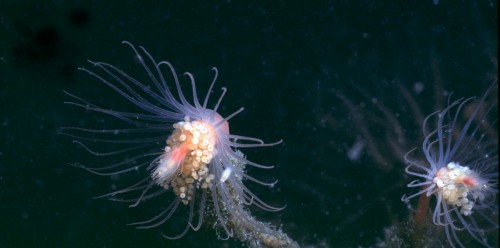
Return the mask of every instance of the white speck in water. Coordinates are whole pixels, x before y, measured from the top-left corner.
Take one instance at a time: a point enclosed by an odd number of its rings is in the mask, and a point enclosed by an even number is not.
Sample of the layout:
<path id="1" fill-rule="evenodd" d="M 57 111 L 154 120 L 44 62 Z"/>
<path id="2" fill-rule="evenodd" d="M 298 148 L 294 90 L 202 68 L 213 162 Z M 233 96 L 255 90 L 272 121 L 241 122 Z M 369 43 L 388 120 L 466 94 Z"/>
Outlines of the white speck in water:
<path id="1" fill-rule="evenodd" d="M 418 81 L 416 82 L 415 82 L 413 86 L 413 90 L 416 95 L 420 94 L 424 89 L 424 84 L 422 82 Z"/>

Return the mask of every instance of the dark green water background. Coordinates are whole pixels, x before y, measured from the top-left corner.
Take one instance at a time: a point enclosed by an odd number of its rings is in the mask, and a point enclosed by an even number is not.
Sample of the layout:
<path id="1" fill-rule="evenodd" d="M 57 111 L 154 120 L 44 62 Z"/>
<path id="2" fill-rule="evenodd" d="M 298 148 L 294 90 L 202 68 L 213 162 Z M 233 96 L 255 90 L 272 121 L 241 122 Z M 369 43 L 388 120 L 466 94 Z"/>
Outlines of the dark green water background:
<path id="1" fill-rule="evenodd" d="M 228 90 L 221 112 L 226 115 L 244 105 L 246 110 L 231 121 L 231 131 L 238 134 L 260 137 L 267 141 L 283 139 L 284 144 L 268 149 L 243 151 L 254 161 L 275 164 L 276 168 L 270 171 L 250 170 L 255 177 L 280 180 L 272 190 L 256 186 L 251 188 L 271 204 L 287 206 L 285 210 L 272 214 L 252 209 L 257 218 L 277 225 L 303 246 L 318 247 L 369 247 L 384 239 L 384 229 L 406 220 L 409 214 L 407 206 L 399 200 L 406 191 L 405 184 L 412 180 L 404 175 L 401 156 L 390 147 L 388 140 L 400 142 L 383 127 L 390 124 L 373 104 L 374 99 L 388 108 L 403 128 L 407 141 L 401 150 L 406 151 L 421 143 L 420 128 L 397 85 L 407 88 L 425 115 L 446 104 L 446 93 L 452 91 L 458 96 L 479 96 L 497 77 L 498 65 L 497 1 L 403 1 L 283 1 L 198 3 L 183 1 L 86 1 L 0 1 L 0 247 L 240 247 L 240 242 L 218 240 L 214 230 L 207 226 L 196 232 L 191 231 L 180 241 L 170 241 L 160 237 L 160 231 L 181 229 L 168 225 L 162 229 L 137 230 L 125 224 L 155 215 L 161 206 L 150 206 L 130 210 L 126 204 L 91 198 L 110 191 L 120 181 L 97 176 L 67 165 L 71 162 L 97 163 L 99 158 L 86 153 L 57 131 L 60 126 L 76 126 L 101 117 L 63 104 L 68 99 L 63 90 L 83 96 L 92 101 L 119 108 L 120 97 L 103 91 L 104 86 L 75 68 L 87 65 L 86 59 L 110 62 L 128 71 L 138 72 L 129 49 L 121 44 L 122 39 L 146 47 L 156 59 L 170 61 L 180 73 L 187 71 L 195 73 L 200 93 L 205 92 L 212 78 L 211 65 L 219 68 L 218 88 L 226 86 Z M 362 127 L 370 131 L 385 162 L 377 162 L 366 150 L 356 162 L 347 158 L 347 150 L 356 140 Z M 335 95 L 339 89 L 358 109 L 349 108 Z M 353 122 L 352 114 L 364 116 L 361 123 Z M 417 94 L 412 88 L 423 84 L 424 90 Z"/>

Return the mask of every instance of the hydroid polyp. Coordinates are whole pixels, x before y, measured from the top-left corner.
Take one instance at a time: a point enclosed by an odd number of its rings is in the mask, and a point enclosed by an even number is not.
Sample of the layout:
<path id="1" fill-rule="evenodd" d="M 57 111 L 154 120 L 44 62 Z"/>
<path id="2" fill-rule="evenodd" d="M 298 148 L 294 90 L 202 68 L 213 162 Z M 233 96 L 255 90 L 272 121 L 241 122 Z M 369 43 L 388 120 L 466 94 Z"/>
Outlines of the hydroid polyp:
<path id="1" fill-rule="evenodd" d="M 468 234 L 480 244 L 490 247 L 487 234 L 498 231 L 498 202 L 496 197 L 498 193 L 498 136 L 496 128 L 498 111 L 496 93 L 497 83 L 493 83 L 479 100 L 473 97 L 465 99 L 461 98 L 451 103 L 445 109 L 434 112 L 425 118 L 423 125 L 424 140 L 421 149 L 413 149 L 404 157 L 407 163 L 406 174 L 420 178 L 407 184 L 411 188 L 418 188 L 418 191 L 402 198 L 406 202 L 419 195 L 419 202 L 415 217 L 416 225 L 423 225 L 429 203 L 429 197 L 434 198 L 433 202 L 432 223 L 443 227 L 450 246 L 466 247 L 463 241 L 467 239 L 463 234 Z"/>
<path id="2" fill-rule="evenodd" d="M 175 239 L 183 237 L 189 229 L 198 230 L 204 221 L 204 215 L 209 214 L 215 216 L 217 226 L 221 228 L 228 237 L 232 237 L 238 228 L 245 228 L 256 233 L 273 234 L 265 223 L 255 221 L 245 208 L 251 205 L 269 211 L 280 211 L 282 207 L 273 207 L 262 200 L 243 184 L 244 180 L 272 188 L 276 182 L 264 182 L 247 174 L 245 167 L 250 166 L 262 169 L 272 169 L 274 166 L 264 165 L 248 160 L 239 149 L 275 146 L 282 141 L 267 143 L 257 138 L 231 134 L 229 121 L 244 109 L 240 108 L 225 117 L 217 113 L 227 90 L 222 88 L 218 97 L 214 101 L 212 92 L 218 76 L 217 68 L 213 68 L 214 77 L 204 98 L 199 98 L 194 77 L 190 72 L 183 73 L 190 83 L 192 100 L 188 100 L 174 68 L 167 60 L 158 62 L 142 47 L 137 48 L 127 41 L 122 42 L 131 48 L 139 65 L 150 82 L 143 82 L 135 77 L 108 63 L 88 61 L 97 69 L 79 68 L 96 78 L 138 111 L 131 112 L 119 110 L 120 106 L 110 107 L 101 107 L 74 94 L 66 93 L 74 100 L 65 103 L 120 121 L 126 128 L 113 127 L 102 129 L 94 129 L 86 127 L 66 127 L 61 129 L 62 133 L 74 138 L 74 142 L 89 152 L 99 157 L 117 161 L 102 167 L 74 163 L 73 165 L 98 175 L 117 177 L 129 173 L 139 173 L 144 176 L 136 183 L 105 195 L 116 201 L 129 202 L 132 208 L 147 200 L 162 197 L 170 197 L 171 201 L 163 211 L 148 220 L 131 224 L 139 228 L 151 228 L 161 226 L 183 207 L 187 209 L 184 228 L 176 235 L 161 234 L 166 238 Z M 102 146 L 114 148 L 104 152 L 100 150 Z M 207 204 L 211 205 L 212 212 L 207 210 Z"/>

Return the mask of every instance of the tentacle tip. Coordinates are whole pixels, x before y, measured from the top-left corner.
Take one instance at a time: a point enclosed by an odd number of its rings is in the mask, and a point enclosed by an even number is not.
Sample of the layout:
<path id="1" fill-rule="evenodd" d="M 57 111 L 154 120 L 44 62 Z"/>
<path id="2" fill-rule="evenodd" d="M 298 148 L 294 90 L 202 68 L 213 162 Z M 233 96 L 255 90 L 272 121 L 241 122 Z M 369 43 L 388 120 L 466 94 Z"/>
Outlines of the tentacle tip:
<path id="1" fill-rule="evenodd" d="M 274 181 L 274 182 L 269 184 L 269 187 L 272 188 L 278 183 L 278 180 Z"/>
<path id="2" fill-rule="evenodd" d="M 84 169 L 86 168 L 82 165 L 77 163 L 68 163 L 69 166 L 80 168 L 84 168 Z"/>
<path id="3" fill-rule="evenodd" d="M 128 208 L 133 208 L 138 206 L 139 204 L 139 202 L 137 202 L 128 206 L 130 207 Z"/>
<path id="4" fill-rule="evenodd" d="M 285 209 L 287 206 L 288 205 L 284 205 L 284 206 L 276 208 L 276 211 L 280 211 Z"/>
<path id="5" fill-rule="evenodd" d="M 91 198 L 95 200 L 96 199 L 101 199 L 107 196 L 105 195 L 101 195 L 99 196 L 95 196 Z"/>
<path id="6" fill-rule="evenodd" d="M 160 233 L 162 236 L 163 237 L 167 239 L 172 240 L 178 239 L 178 237 L 172 237 L 168 236 L 163 233 Z"/>
<path id="7" fill-rule="evenodd" d="M 230 232 L 227 232 L 226 230 L 226 234 L 229 235 L 225 238 L 219 238 L 222 240 L 229 240 L 229 238 L 233 237 L 233 231 L 231 228 Z"/>

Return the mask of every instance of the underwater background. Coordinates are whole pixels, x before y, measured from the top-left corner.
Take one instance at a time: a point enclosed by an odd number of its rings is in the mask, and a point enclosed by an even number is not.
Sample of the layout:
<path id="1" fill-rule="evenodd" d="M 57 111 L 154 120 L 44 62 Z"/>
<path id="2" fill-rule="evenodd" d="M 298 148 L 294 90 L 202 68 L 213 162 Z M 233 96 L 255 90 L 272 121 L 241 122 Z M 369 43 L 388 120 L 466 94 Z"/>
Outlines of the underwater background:
<path id="1" fill-rule="evenodd" d="M 498 78 L 498 1 L 377 1 L 278 1 L 243 3 L 236 1 L 223 1 L 216 3 L 177 1 L 0 1 L 0 247 L 241 247 L 241 242 L 233 239 L 220 241 L 210 225 L 197 232 L 190 231 L 183 239 L 173 241 L 162 238 L 160 231 L 180 229 L 175 222 L 156 229 L 138 230 L 125 224 L 146 219 L 156 214 L 161 206 L 142 206 L 130 209 L 127 204 L 92 198 L 109 192 L 120 183 L 119 178 L 100 177 L 68 165 L 73 162 L 96 163 L 99 159 L 72 143 L 72 139 L 58 134 L 58 127 L 80 125 L 89 120 L 99 121 L 99 116 L 64 104 L 69 98 L 62 90 L 84 97 L 91 102 L 120 106 L 121 96 L 103 91 L 103 85 L 77 67 L 93 68 L 86 59 L 108 62 L 132 73 L 141 73 L 130 50 L 120 43 L 124 40 L 144 47 L 157 59 L 171 62 L 179 74 L 188 71 L 194 74 L 199 92 L 206 92 L 213 76 L 212 65 L 220 69 L 215 93 L 222 86 L 229 88 L 220 111 L 226 116 L 244 105 L 245 111 L 230 121 L 232 132 L 269 141 L 284 140 L 283 144 L 271 148 L 242 150 L 248 158 L 259 163 L 277 165 L 273 170 L 249 169 L 249 175 L 266 180 L 279 179 L 278 183 L 272 190 L 247 182 L 252 190 L 271 205 L 287 207 L 276 214 L 249 208 L 256 218 L 279 227 L 303 247 L 374 247 L 382 242 L 390 228 L 408 221 L 411 211 L 400 199 L 408 191 L 406 184 L 413 180 L 404 173 L 403 154 L 422 143 L 421 118 L 447 105 L 449 93 L 453 92 L 451 99 L 481 95 Z M 446 245 L 444 234 L 436 231 L 436 238 Z M 498 234 L 492 234 L 491 243 L 498 247 Z M 355 144 L 360 145 L 360 153 L 352 153 Z M 402 133 L 395 133 L 394 127 L 401 127 Z M 415 102 L 418 109 L 410 107 L 409 102 Z"/>

